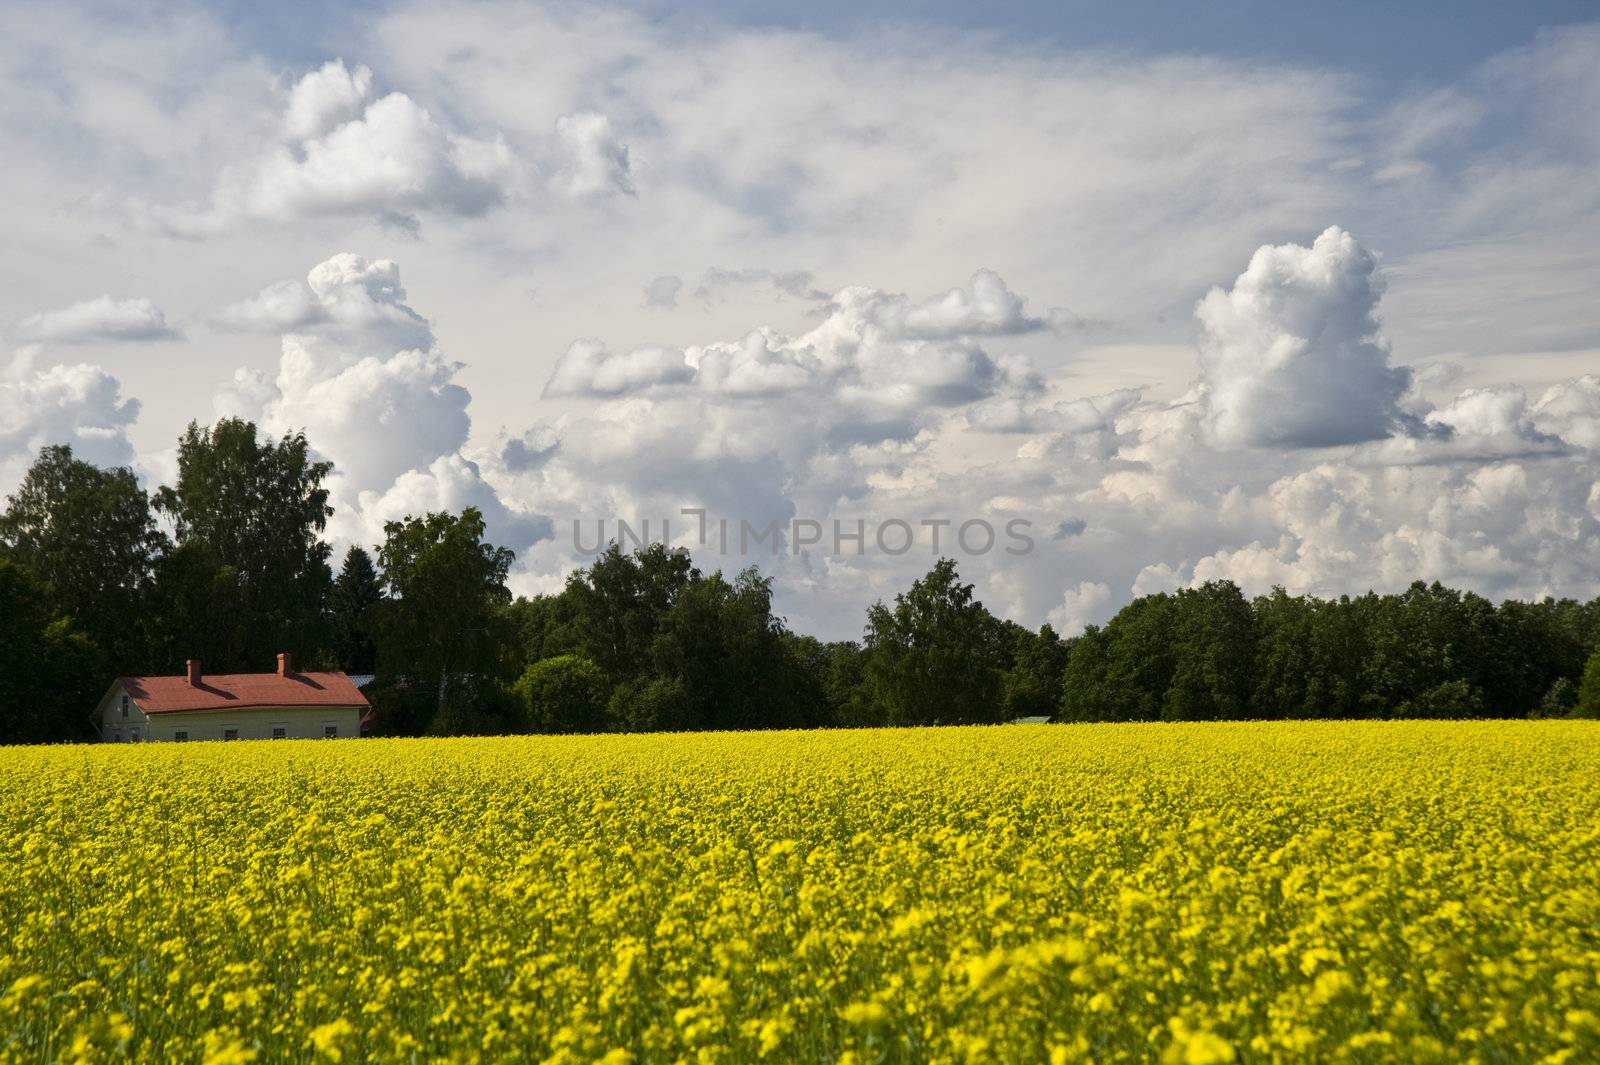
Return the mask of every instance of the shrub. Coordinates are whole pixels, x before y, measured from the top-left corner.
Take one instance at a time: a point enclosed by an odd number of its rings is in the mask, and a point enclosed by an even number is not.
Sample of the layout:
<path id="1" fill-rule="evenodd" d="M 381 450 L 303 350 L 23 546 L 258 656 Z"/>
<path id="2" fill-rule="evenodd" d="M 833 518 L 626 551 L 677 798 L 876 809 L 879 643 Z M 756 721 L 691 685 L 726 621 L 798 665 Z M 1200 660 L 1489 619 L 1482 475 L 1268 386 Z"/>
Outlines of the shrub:
<path id="1" fill-rule="evenodd" d="M 1444 683 L 1402 704 L 1395 716 L 1405 718 L 1452 719 L 1482 717 L 1485 712 L 1483 697 L 1479 690 L 1463 680 L 1452 680 Z"/>
<path id="2" fill-rule="evenodd" d="M 598 666 L 584 657 L 568 654 L 544 659 L 530 665 L 515 684 L 513 689 L 521 704 L 528 727 L 535 732 L 564 733 L 598 732 L 604 729 L 606 720 L 605 710 L 609 693 L 607 679 Z"/>

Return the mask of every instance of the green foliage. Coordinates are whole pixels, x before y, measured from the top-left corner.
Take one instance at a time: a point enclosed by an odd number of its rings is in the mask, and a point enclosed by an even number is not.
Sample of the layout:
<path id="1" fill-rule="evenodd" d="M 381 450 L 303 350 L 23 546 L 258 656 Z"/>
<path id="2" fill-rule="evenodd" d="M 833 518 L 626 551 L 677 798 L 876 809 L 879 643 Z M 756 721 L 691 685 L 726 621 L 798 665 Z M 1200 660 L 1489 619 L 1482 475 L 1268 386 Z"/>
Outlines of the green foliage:
<path id="1" fill-rule="evenodd" d="M 889 725 L 996 722 L 1003 718 L 1002 673 L 1004 654 L 999 623 L 973 594 L 973 585 L 960 583 L 954 560 L 944 558 L 923 578 L 914 582 L 907 592 L 896 595 L 893 609 L 880 602 L 869 609 L 865 638 L 865 688 L 870 712 L 877 721 Z"/>
<path id="2" fill-rule="evenodd" d="M 532 663 L 512 687 L 520 702 L 528 726 L 533 732 L 581 733 L 602 731 L 606 724 L 606 707 L 610 694 L 609 685 L 603 672 L 588 659 L 568 653 Z"/>
<path id="3" fill-rule="evenodd" d="M 227 658 L 208 660 L 207 667 L 217 671 L 262 668 L 266 656 L 282 649 L 306 656 L 326 644 L 325 609 L 332 578 L 328 563 L 331 548 L 320 538 L 331 512 L 322 482 L 331 471 L 332 463 L 313 461 L 304 434 L 288 434 L 276 443 L 259 439 L 254 423 L 227 417 L 203 430 L 192 422 L 179 440 L 177 485 L 160 487 L 155 496 L 156 507 L 172 521 L 178 546 L 200 548 L 185 567 L 206 561 L 232 573 L 225 580 L 236 591 L 207 619 L 233 631 L 219 638 L 195 627 L 193 614 L 168 619 L 164 626 L 174 643 L 185 647 L 209 641 L 226 650 Z M 186 571 L 191 587 L 204 583 Z"/>
<path id="4" fill-rule="evenodd" d="M 206 542 L 193 540 L 175 547 L 157 563 L 155 579 L 143 625 L 152 660 L 165 666 L 164 673 L 179 668 L 186 659 L 197 659 L 215 673 L 250 662 L 252 646 L 248 641 L 251 625 L 241 622 L 238 605 L 245 594 L 239 570 L 225 563 Z M 262 648 L 255 648 L 259 659 L 267 653 Z M 249 668 L 262 668 L 265 663 L 255 662 Z"/>
<path id="5" fill-rule="evenodd" d="M 72 621 L 53 613 L 48 592 L 21 564 L 0 556 L 0 744 L 53 742 L 94 738 L 93 711 L 110 680 L 98 649 Z"/>
<path id="6" fill-rule="evenodd" d="M 564 618 L 560 612 L 565 601 L 562 596 L 540 595 L 530 599 L 520 597 L 502 609 L 511 640 L 506 649 L 514 674 L 527 664 L 561 653 L 568 648 L 563 629 Z"/>
<path id="7" fill-rule="evenodd" d="M 1575 704 L 1571 713 L 1573 717 L 1593 719 L 1600 718 L 1600 646 L 1587 659 Z"/>
<path id="8" fill-rule="evenodd" d="M 577 654 L 599 666 L 614 691 L 607 712 L 608 727 L 621 730 L 806 727 L 833 720 L 815 668 L 814 648 L 795 639 L 772 612 L 772 583 L 751 567 L 729 580 L 719 572 L 703 576 L 684 553 L 656 543 L 627 554 L 614 542 L 587 568 L 571 575 L 561 596 L 516 603 L 508 613 L 516 628 L 520 648 L 531 658 L 566 653 Z"/>
<path id="9" fill-rule="evenodd" d="M 1009 664 L 1002 676 L 1003 720 L 1033 717 L 1053 717 L 1058 713 L 1062 680 L 1068 657 L 1067 646 L 1047 623 L 1036 634 L 1012 622 L 1002 622 L 1009 647 Z"/>
<path id="10" fill-rule="evenodd" d="M 824 643 L 811 636 L 797 634 L 785 628 L 780 633 L 787 674 L 791 685 L 789 692 L 799 722 L 797 727 L 829 727 L 847 723 L 853 682 L 859 684 L 859 669 L 852 681 L 842 681 L 836 674 L 836 662 L 841 651 L 859 656 L 859 646 L 852 642 Z"/>
<path id="11" fill-rule="evenodd" d="M 853 641 L 835 641 L 824 646 L 826 654 L 821 679 L 824 700 L 830 720 L 842 725 L 862 726 L 871 724 L 871 709 L 866 700 L 865 671 L 865 656 L 859 644 Z"/>
<path id="12" fill-rule="evenodd" d="M 143 614 L 156 561 L 167 546 L 166 537 L 157 529 L 149 500 L 129 468 L 103 469 L 74 458 L 70 446 L 45 446 L 0 516 L 0 549 L 27 568 L 43 586 L 55 610 L 70 617 L 105 653 L 119 671 L 134 672 L 143 667 L 147 655 L 136 620 Z"/>
<path id="13" fill-rule="evenodd" d="M 805 719 L 804 727 L 821 726 L 861 726 L 871 724 L 870 712 L 864 701 L 864 657 L 860 645 L 853 641 L 823 642 L 813 637 L 784 630 L 782 635 L 788 667 L 792 672 L 795 697 Z"/>
<path id="14" fill-rule="evenodd" d="M 614 730 L 626 732 L 683 731 L 693 728 L 693 713 L 688 692 L 681 677 L 641 677 L 617 685 L 608 704 L 607 717 Z"/>
<path id="15" fill-rule="evenodd" d="M 1564 718 L 1572 715 L 1579 699 L 1579 685 L 1568 677 L 1560 677 L 1549 688 L 1533 716 L 1544 718 Z"/>
<path id="16" fill-rule="evenodd" d="M 614 682 L 633 678 L 648 670 L 653 659 L 651 647 L 668 614 L 688 585 L 702 579 L 685 552 L 671 550 L 656 543 L 628 555 L 613 541 L 589 568 L 570 575 L 562 596 L 561 611 L 565 619 L 563 643 L 596 663 Z"/>
<path id="17" fill-rule="evenodd" d="M 1066 721 L 1122 721 L 1159 719 L 1175 667 L 1172 627 L 1174 618 L 1172 597 L 1164 593 L 1136 599 L 1120 611 L 1103 629 L 1091 626 L 1072 644 L 1065 674 L 1060 717 Z"/>
<path id="18" fill-rule="evenodd" d="M 511 601 L 504 581 L 515 554 L 484 541 L 485 526 L 481 513 L 470 506 L 458 516 L 442 512 L 385 523 L 386 538 L 378 557 L 388 598 L 372 610 L 379 674 L 434 692 L 437 717 L 466 719 L 489 698 L 490 681 L 502 675 L 509 630 L 503 608 Z"/>
<path id="19" fill-rule="evenodd" d="M 1600 599 L 1586 605 L 1570 599 L 1556 600 L 1548 598 L 1538 602 L 1505 601 L 1497 608 L 1498 640 L 1504 652 L 1500 666 L 1507 674 L 1492 698 L 1502 707 L 1515 708 L 1536 693 L 1549 693 L 1557 681 L 1568 680 L 1575 700 L 1576 688 L 1590 650 L 1600 639 Z"/>
<path id="20" fill-rule="evenodd" d="M 1279 587 L 1269 595 L 1255 599 L 1252 606 L 1257 626 L 1256 678 L 1251 713 L 1257 717 L 1327 718 L 1368 716 L 1372 708 L 1364 695 L 1363 662 L 1367 654 L 1368 642 L 1358 606 L 1347 597 L 1332 601 L 1288 595 Z"/>
<path id="21" fill-rule="evenodd" d="M 1161 716 L 1166 720 L 1202 720 L 1235 719 L 1249 716 L 1252 692 L 1255 686 L 1256 627 L 1253 612 L 1237 586 L 1230 581 L 1210 581 L 1195 589 L 1180 590 L 1172 599 L 1173 674 L 1162 700 Z"/>
<path id="22" fill-rule="evenodd" d="M 1198 588 L 1141 597 L 1122 609 L 1104 628 L 1090 627 L 1071 647 L 1060 695 L 1063 720 L 1097 721 L 1258 717 L 1452 717 L 1549 715 L 1568 698 L 1582 661 L 1581 649 L 1600 623 L 1600 600 L 1584 605 L 1570 600 L 1494 605 L 1480 596 L 1418 581 L 1401 594 L 1325 600 L 1288 594 L 1280 588 L 1247 604 L 1233 585 L 1218 581 Z"/>
<path id="23" fill-rule="evenodd" d="M 727 582 L 719 572 L 686 584 L 660 622 L 649 649 L 655 677 L 679 680 L 687 702 L 689 727 L 705 729 L 729 729 L 759 727 L 799 727 L 816 722 L 817 713 L 807 703 L 800 682 L 798 665 L 787 653 L 782 624 L 771 612 L 771 578 L 762 578 L 752 566 Z"/>
<path id="24" fill-rule="evenodd" d="M 1447 681 L 1401 704 L 1393 716 L 1405 718 L 1443 719 L 1481 717 L 1486 712 L 1482 692 L 1461 678 Z"/>
<path id="25" fill-rule="evenodd" d="M 362 690 L 372 707 L 371 735 L 395 737 L 418 736 L 425 734 L 438 712 L 437 692 L 434 686 L 420 688 L 403 679 L 381 677 Z"/>
<path id="26" fill-rule="evenodd" d="M 1484 597 L 1418 581 L 1399 596 L 1364 596 L 1360 602 L 1369 646 L 1363 669 L 1366 705 L 1376 714 L 1389 714 L 1406 707 L 1436 708 L 1435 697 L 1446 683 L 1458 680 L 1499 706 L 1520 699 L 1524 715 L 1543 690 L 1542 686 L 1533 693 L 1505 690 L 1502 647 L 1494 607 Z M 1461 694 L 1453 688 L 1451 698 Z"/>
<path id="27" fill-rule="evenodd" d="M 435 699 L 434 711 L 427 719 L 423 734 L 438 736 L 476 735 L 503 735 L 527 730 L 521 700 L 499 678 L 477 673 L 455 673 L 448 675 L 448 682 Z"/>

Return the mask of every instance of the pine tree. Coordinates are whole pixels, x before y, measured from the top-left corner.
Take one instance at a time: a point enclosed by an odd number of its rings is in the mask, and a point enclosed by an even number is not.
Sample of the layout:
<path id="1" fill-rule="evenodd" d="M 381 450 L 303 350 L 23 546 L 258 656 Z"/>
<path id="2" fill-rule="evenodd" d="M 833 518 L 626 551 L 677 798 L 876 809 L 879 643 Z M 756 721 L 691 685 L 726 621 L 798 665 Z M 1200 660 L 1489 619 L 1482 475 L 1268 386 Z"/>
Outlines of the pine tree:
<path id="1" fill-rule="evenodd" d="M 377 570 L 369 553 L 359 546 L 352 546 L 347 553 L 330 595 L 331 638 L 333 653 L 340 669 L 350 674 L 369 675 L 375 673 L 376 649 L 371 632 L 372 610 L 383 598 Z"/>

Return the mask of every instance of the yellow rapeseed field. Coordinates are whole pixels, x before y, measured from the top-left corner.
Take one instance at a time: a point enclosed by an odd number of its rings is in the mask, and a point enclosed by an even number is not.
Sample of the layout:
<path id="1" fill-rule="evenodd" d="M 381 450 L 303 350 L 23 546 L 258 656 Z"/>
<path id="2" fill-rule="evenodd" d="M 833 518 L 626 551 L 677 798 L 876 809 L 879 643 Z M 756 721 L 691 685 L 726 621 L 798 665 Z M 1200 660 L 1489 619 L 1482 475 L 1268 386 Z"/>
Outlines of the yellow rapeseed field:
<path id="1" fill-rule="evenodd" d="M 1577 722 L 1055 726 L 718 735 L 247 743 L 0 750 L 0 1061 L 211 1061 L 1170 1061 L 1600 1061 L 1600 726 Z"/>

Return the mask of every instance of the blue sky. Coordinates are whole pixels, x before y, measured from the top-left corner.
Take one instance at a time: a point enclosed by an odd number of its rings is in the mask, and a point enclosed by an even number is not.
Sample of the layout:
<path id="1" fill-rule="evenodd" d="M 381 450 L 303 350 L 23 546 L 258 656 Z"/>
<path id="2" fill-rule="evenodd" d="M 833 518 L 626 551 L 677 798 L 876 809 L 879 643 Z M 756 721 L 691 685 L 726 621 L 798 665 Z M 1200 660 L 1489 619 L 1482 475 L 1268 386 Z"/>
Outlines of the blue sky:
<path id="1" fill-rule="evenodd" d="M 1531 0 L 1521 3 L 1467 0 L 1457 3 L 1384 2 L 1358 0 L 1337 4 L 1292 4 L 1230 0 L 1199 4 L 1154 0 L 1116 2 L 993 0 L 979 4 L 956 0 L 863 4 L 846 0 L 812 0 L 806 3 L 736 0 L 720 3 L 686 3 L 655 0 L 638 6 L 688 35 L 709 24 L 810 30 L 832 35 L 850 35 L 907 25 L 996 33 L 1022 45 L 1122 49 L 1149 55 L 1187 53 L 1256 61 L 1320 65 L 1353 71 L 1389 85 L 1451 80 L 1508 46 L 1529 41 L 1539 29 L 1592 21 L 1600 10 L 1592 0 Z M 319 59 L 329 45 L 354 44 L 362 24 L 386 5 L 364 0 L 333 6 L 294 0 L 273 5 L 228 0 L 210 5 L 256 48 L 287 62 Z"/>
<path id="2" fill-rule="evenodd" d="M 876 24 L 904 20 L 963 30 L 989 30 L 1019 42 L 1044 41 L 1066 48 L 1116 48 L 1147 54 L 1190 53 L 1256 61 L 1322 65 L 1350 70 L 1390 83 L 1405 83 L 1417 78 L 1449 80 L 1511 44 L 1529 40 L 1539 28 L 1594 19 L 1597 5 L 1576 0 L 1546 0 L 1513 4 L 1471 0 L 1455 3 L 1382 2 L 1362 0 L 1336 4 L 1292 4 L 1230 0 L 1201 4 L 1151 0 L 1116 3 L 1058 2 L 1052 3 L 1000 0 L 977 4 L 940 0 L 928 3 L 863 5 L 840 0 L 794 4 L 739 2 L 708 6 L 716 15 L 752 25 L 775 25 L 848 33 Z M 660 3 L 657 10 L 678 11 L 682 5 Z"/>
<path id="3" fill-rule="evenodd" d="M 373 543 L 388 518 L 479 505 L 495 537 L 518 550 L 517 590 L 550 590 L 581 561 L 571 523 L 673 518 L 686 506 L 738 523 L 1030 522 L 1039 547 L 1023 556 L 958 550 L 963 572 L 1004 615 L 1074 631 L 1138 593 L 1216 578 L 1330 595 L 1436 579 L 1493 595 L 1600 595 L 1600 9 L 1592 4 L 1037 4 L 583 5 L 454 0 L 412 5 L 15 3 L 0 10 L 0 344 L 0 491 L 8 490 L 43 444 L 66 441 L 94 460 L 130 464 L 152 485 L 172 475 L 173 439 L 188 420 L 243 415 L 270 432 L 302 430 L 334 465 L 337 543 Z M 706 568 L 761 564 L 799 628 L 850 636 L 866 601 L 904 586 L 933 562 L 927 537 L 915 549 L 726 554 L 689 542 Z"/>

